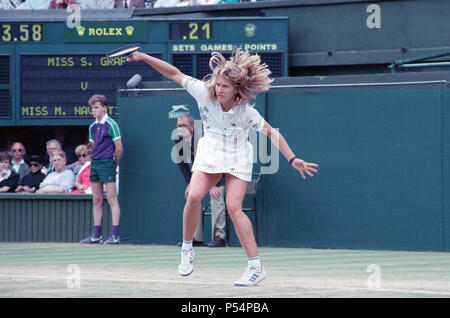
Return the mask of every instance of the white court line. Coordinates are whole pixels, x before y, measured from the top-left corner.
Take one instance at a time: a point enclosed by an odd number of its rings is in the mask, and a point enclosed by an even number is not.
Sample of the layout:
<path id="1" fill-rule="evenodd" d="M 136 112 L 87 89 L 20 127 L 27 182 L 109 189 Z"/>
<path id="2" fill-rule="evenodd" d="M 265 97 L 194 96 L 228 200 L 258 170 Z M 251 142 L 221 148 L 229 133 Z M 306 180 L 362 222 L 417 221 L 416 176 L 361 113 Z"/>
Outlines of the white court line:
<path id="1" fill-rule="evenodd" d="M 326 289 L 331 287 L 321 286 L 313 286 L 301 285 L 302 288 L 321 289 L 325 290 L 311 291 L 298 292 L 284 293 L 260 294 L 254 295 L 249 295 L 235 296 L 236 298 L 245 297 L 252 297 L 256 298 L 261 297 L 266 297 L 289 296 L 293 296 L 307 294 L 317 294 L 339 292 L 365 291 L 378 292 L 389 292 L 419 294 L 426 294 L 435 295 L 450 296 L 450 292 L 444 292 L 425 290 L 407 290 L 401 289 L 379 288 L 372 288 L 350 287 L 344 287 L 337 289 Z"/>
<path id="2" fill-rule="evenodd" d="M 323 294 L 330 293 L 345 292 L 352 291 L 355 289 L 347 288 L 342 288 L 338 289 L 321 290 L 311 291 L 298 292 L 282 293 L 263 294 L 253 295 L 247 295 L 249 294 L 238 296 L 233 296 L 233 298 L 259 298 L 283 296 L 287 297 L 291 296 L 295 296 L 311 294 Z"/>
<path id="3" fill-rule="evenodd" d="M 317 286 L 301 285 L 302 288 L 319 289 L 323 290 L 309 291 L 303 291 L 287 293 L 272 293 L 251 295 L 247 294 L 240 296 L 233 296 L 233 298 L 252 297 L 258 298 L 259 297 L 295 296 L 311 294 L 318 294 L 340 292 L 369 291 L 374 292 L 394 292 L 399 293 L 422 294 L 450 296 L 450 292 L 444 292 L 425 290 L 412 290 L 383 288 L 372 288 L 350 287 L 335 288 L 331 289 L 327 286 Z M 82 276 L 81 279 L 84 280 L 109 281 L 126 282 L 151 283 L 167 283 L 176 284 L 199 285 L 223 285 L 230 286 L 230 282 L 220 282 L 185 280 L 172 280 L 137 278 L 116 278 L 112 277 L 108 278 L 102 277 L 90 277 Z M 0 278 L 12 279 L 47 280 L 65 280 L 70 279 L 69 277 L 59 276 L 47 276 L 25 275 L 8 275 L 0 274 Z M 246 288 L 244 287 L 236 287 L 239 288 Z"/>
<path id="4" fill-rule="evenodd" d="M 86 280 L 109 281 L 127 282 L 150 283 L 171 283 L 178 284 L 211 285 L 230 285 L 230 283 L 220 282 L 203 281 L 183 280 L 164 280 L 140 278 L 116 278 L 112 277 L 108 278 L 102 277 L 97 277 L 81 276 L 81 280 Z M 68 276 L 46 276 L 24 275 L 6 275 L 0 274 L 0 278 L 12 279 L 16 278 L 17 279 L 44 280 L 67 280 L 72 278 Z"/>

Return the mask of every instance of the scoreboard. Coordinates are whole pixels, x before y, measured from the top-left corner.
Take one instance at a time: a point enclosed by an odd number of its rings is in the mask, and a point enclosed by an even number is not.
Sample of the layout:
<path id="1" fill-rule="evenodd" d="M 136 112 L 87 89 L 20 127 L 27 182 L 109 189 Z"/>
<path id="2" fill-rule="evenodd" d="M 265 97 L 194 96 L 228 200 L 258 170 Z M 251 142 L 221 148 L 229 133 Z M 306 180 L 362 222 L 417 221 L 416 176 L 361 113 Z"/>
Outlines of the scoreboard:
<path id="1" fill-rule="evenodd" d="M 83 21 L 77 26 L 70 28 L 65 22 L 28 22 L 0 23 L 0 125 L 84 125 L 93 120 L 87 100 L 94 94 L 105 94 L 108 99 L 108 113 L 116 118 L 120 115 L 117 103 L 117 89 L 126 88 L 127 81 L 135 74 L 140 74 L 143 81 L 157 81 L 166 80 L 159 73 L 143 62 L 126 62 L 126 57 L 107 58 L 106 53 L 121 46 L 140 42 L 142 51 L 167 61 L 179 68 L 182 72 L 200 79 L 209 73 L 209 60 L 211 52 L 219 51 L 227 58 L 236 46 L 251 52 L 258 53 L 271 70 L 273 77 L 288 76 L 288 18 L 272 18 L 223 18 L 184 20 L 153 20 Z"/>

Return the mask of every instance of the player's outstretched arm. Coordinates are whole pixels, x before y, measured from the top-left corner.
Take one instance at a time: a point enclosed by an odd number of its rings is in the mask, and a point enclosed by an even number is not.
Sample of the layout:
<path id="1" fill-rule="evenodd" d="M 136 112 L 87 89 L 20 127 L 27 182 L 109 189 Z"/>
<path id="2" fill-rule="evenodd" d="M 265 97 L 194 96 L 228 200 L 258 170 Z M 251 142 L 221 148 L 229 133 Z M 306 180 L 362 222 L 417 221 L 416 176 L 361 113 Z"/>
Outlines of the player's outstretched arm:
<path id="1" fill-rule="evenodd" d="M 292 167 L 298 171 L 301 175 L 303 179 L 306 179 L 306 174 L 313 178 L 313 173 L 317 173 L 319 171 L 315 168 L 319 167 L 319 165 L 315 163 L 310 163 L 303 160 L 299 158 L 296 158 L 293 152 L 287 143 L 285 139 L 277 130 L 272 128 L 266 121 L 263 128 L 261 132 L 267 135 L 288 161 L 292 159 L 291 163 Z"/>
<path id="2" fill-rule="evenodd" d="M 169 79 L 174 81 L 180 85 L 184 75 L 179 69 L 172 65 L 164 61 L 154 57 L 138 51 L 137 51 L 127 58 L 127 62 L 138 61 L 143 61 L 151 66 L 157 71 Z"/>

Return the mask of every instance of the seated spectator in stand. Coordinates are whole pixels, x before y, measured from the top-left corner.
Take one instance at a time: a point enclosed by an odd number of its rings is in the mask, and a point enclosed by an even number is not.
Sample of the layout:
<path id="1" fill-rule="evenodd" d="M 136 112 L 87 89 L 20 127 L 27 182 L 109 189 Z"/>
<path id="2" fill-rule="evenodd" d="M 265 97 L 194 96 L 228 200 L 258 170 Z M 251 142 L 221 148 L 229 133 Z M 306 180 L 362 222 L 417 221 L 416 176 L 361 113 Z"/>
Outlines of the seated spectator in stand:
<path id="1" fill-rule="evenodd" d="M 52 159 L 54 152 L 61 150 L 61 144 L 58 140 L 54 139 L 52 139 L 48 141 L 47 140 L 46 145 L 48 161 L 46 165 L 44 167 L 42 172 L 46 175 L 54 171 L 54 168 Z"/>
<path id="2" fill-rule="evenodd" d="M 113 9 L 114 7 L 114 0 L 81 0 L 81 4 L 80 5 L 81 9 Z"/>
<path id="3" fill-rule="evenodd" d="M 184 6 L 188 6 L 203 5 L 207 5 L 218 4 L 219 2 L 219 0 L 181 0 L 181 2 L 176 5 L 177 7 Z"/>
<path id="4" fill-rule="evenodd" d="M 72 171 L 65 169 L 66 161 L 66 154 L 61 150 L 54 152 L 52 160 L 55 170 L 56 171 L 49 173 L 40 185 L 36 193 L 44 194 L 53 193 L 70 193 L 73 187 L 75 177 Z"/>
<path id="5" fill-rule="evenodd" d="M 21 142 L 16 142 L 12 145 L 10 153 L 12 154 L 11 167 L 11 169 L 19 175 L 19 184 L 20 182 L 24 176 L 30 172 L 30 170 L 27 164 L 25 163 L 24 159 L 25 153 L 26 155 L 26 150 L 24 146 Z"/>
<path id="6" fill-rule="evenodd" d="M 19 180 L 19 175 L 12 170 L 10 168 L 11 156 L 6 152 L 0 152 L 0 193 L 10 192 L 14 192 Z"/>
<path id="7" fill-rule="evenodd" d="M 218 4 L 219 2 L 219 0 L 196 0 L 198 1 L 198 5 L 209 5 Z"/>
<path id="8" fill-rule="evenodd" d="M 46 177 L 41 171 L 43 164 L 43 159 L 38 155 L 32 155 L 28 161 L 30 169 L 30 173 L 29 173 L 23 177 L 15 191 L 20 193 L 21 192 L 33 193 L 38 190 L 41 183 L 44 179 Z"/>
<path id="9" fill-rule="evenodd" d="M 19 5 L 23 3 L 23 0 L 1 0 L 0 3 L 0 9 L 16 9 Z"/>
<path id="10" fill-rule="evenodd" d="M 68 9 L 66 8 L 70 5 L 72 8 L 78 6 L 76 0 L 51 0 L 50 5 L 50 9 Z"/>
<path id="11" fill-rule="evenodd" d="M 123 8 L 127 9 L 136 8 L 145 8 L 145 5 L 144 0 L 115 0 L 114 7 L 115 8 Z"/>
<path id="12" fill-rule="evenodd" d="M 86 151 L 85 151 L 79 155 L 79 161 L 83 164 L 77 175 L 74 183 L 74 187 L 71 193 L 83 193 L 92 194 L 90 175 L 91 168 L 90 165 L 91 161 L 90 152 L 87 147 L 83 145 L 85 147 Z"/>
<path id="13" fill-rule="evenodd" d="M 154 5 L 153 7 L 155 8 L 172 7 L 176 7 L 180 1 L 181 0 L 157 0 Z"/>
<path id="14" fill-rule="evenodd" d="M 50 0 L 26 0 L 26 1 L 19 5 L 16 9 L 20 10 L 21 9 L 31 10 L 44 9 L 49 9 L 50 7 Z"/>
<path id="15" fill-rule="evenodd" d="M 66 166 L 66 169 L 70 170 L 74 173 L 75 177 L 78 174 L 82 167 L 86 162 L 86 161 L 90 161 L 90 149 L 88 149 L 88 146 L 84 145 L 80 145 L 75 148 L 75 152 L 76 156 L 78 159 L 77 161 L 71 164 Z M 89 160 L 86 159 L 89 158 Z"/>
<path id="16" fill-rule="evenodd" d="M 182 0 L 175 6 L 180 7 L 189 6 L 194 5 L 193 1 L 192 3 L 191 0 Z"/>

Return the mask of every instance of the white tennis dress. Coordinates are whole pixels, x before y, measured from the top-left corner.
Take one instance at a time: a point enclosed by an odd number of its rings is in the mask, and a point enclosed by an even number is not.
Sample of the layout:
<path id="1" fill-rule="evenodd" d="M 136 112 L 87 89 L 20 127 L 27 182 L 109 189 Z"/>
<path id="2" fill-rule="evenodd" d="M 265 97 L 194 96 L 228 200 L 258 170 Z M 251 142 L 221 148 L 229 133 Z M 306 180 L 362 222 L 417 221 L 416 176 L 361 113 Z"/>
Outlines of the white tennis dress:
<path id="1" fill-rule="evenodd" d="M 227 112 L 223 111 L 218 101 L 209 99 L 207 87 L 205 82 L 195 79 L 189 76 L 185 76 L 182 81 L 182 86 L 197 102 L 203 126 L 204 136 L 199 140 L 192 170 L 196 170 L 208 173 L 228 173 L 246 181 L 251 181 L 253 162 L 253 148 L 251 144 L 248 140 L 248 133 L 250 128 L 260 132 L 264 125 L 264 120 L 257 110 L 250 106 L 240 104 L 235 106 Z"/>

